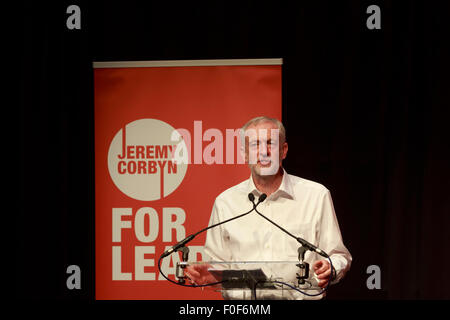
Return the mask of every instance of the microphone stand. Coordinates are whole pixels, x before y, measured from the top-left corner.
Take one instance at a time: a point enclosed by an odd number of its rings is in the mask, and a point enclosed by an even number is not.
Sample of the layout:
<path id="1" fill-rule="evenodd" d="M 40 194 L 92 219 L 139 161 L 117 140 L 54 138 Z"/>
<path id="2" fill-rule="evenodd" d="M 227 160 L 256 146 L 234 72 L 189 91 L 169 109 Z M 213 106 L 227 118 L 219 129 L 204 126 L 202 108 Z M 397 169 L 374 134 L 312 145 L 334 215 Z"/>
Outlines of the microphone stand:
<path id="1" fill-rule="evenodd" d="M 182 253 L 182 264 L 177 263 L 176 268 L 176 276 L 178 280 L 178 283 L 183 284 L 185 284 L 186 280 L 185 281 L 186 277 L 184 273 L 184 269 L 186 268 L 189 255 L 189 248 L 183 245 L 183 246 L 179 248 L 174 251 L 175 252 L 181 251 Z"/>
<path id="2" fill-rule="evenodd" d="M 299 264 L 295 265 L 300 269 L 299 273 L 296 273 L 298 281 L 298 284 L 301 285 L 305 284 L 305 280 L 309 278 L 309 265 L 308 263 L 304 261 L 305 253 L 308 250 L 302 244 L 298 249 L 298 254 Z"/>

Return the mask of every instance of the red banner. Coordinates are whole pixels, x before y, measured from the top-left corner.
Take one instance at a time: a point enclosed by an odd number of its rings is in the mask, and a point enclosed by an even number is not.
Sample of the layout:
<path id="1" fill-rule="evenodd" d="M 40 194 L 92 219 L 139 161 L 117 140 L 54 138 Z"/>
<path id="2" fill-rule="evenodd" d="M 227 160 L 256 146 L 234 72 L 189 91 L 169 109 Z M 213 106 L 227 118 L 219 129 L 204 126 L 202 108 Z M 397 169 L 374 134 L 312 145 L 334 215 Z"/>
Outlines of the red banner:
<path id="1" fill-rule="evenodd" d="M 250 174 L 240 155 L 240 143 L 239 130 L 245 122 L 254 117 L 264 115 L 281 119 L 281 63 L 262 60 L 237 61 L 233 60 L 207 61 L 184 62 L 94 63 L 95 89 L 95 134 L 96 234 L 96 299 L 221 299 L 220 293 L 192 288 L 184 288 L 168 282 L 159 272 L 157 265 L 159 256 L 169 247 L 193 233 L 207 226 L 215 197 L 226 189 L 248 178 Z M 205 234 L 201 234 L 189 243 L 190 252 L 189 261 L 201 261 Z M 176 253 L 162 260 L 162 271 L 175 281 L 175 267 L 181 256 Z"/>

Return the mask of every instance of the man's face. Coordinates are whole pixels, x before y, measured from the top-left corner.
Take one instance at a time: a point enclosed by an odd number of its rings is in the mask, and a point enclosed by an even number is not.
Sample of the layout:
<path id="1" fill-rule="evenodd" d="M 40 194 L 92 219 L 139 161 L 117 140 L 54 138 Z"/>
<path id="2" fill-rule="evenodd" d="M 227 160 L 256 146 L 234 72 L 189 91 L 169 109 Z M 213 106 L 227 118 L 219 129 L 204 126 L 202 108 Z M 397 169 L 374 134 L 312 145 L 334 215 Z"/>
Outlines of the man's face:
<path id="1" fill-rule="evenodd" d="M 282 164 L 282 160 L 286 157 L 288 147 L 286 141 L 280 141 L 279 129 L 276 124 L 268 121 L 249 126 L 245 132 L 245 158 L 246 162 L 249 166 L 252 173 L 260 176 L 275 175 L 278 171 Z"/>

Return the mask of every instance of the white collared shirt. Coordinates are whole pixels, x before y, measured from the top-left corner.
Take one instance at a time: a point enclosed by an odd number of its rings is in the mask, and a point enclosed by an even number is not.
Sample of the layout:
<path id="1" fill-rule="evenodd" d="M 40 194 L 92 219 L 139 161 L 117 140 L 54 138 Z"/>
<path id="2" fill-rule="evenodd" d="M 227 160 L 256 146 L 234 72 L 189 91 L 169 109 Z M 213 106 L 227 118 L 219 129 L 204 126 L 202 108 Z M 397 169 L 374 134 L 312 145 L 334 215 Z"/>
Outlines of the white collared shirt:
<path id="1" fill-rule="evenodd" d="M 328 253 L 331 259 L 337 275 L 335 282 L 339 281 L 350 267 L 352 258 L 349 252 L 344 245 L 329 190 L 322 185 L 318 183 L 291 175 L 284 171 L 282 182 L 279 188 L 258 206 L 258 211 L 294 235 L 304 239 Z M 205 246 L 205 252 L 211 261 L 287 261 L 298 262 L 298 253 L 299 243 L 294 239 L 253 211 L 245 216 L 208 230 Z M 217 197 L 214 204 L 209 224 L 212 225 L 251 210 L 253 205 L 248 198 L 248 193 L 254 193 L 256 201 L 261 193 L 256 188 L 251 176 L 249 179 L 226 190 Z M 268 264 L 262 269 L 268 277 L 290 283 L 296 283 L 296 273 L 300 270 L 293 263 L 284 265 Z M 293 290 L 257 290 L 257 298 L 306 299 L 319 299 L 323 296 L 310 297 Z M 224 298 L 233 299 L 250 299 L 250 290 L 224 292 Z M 313 265 L 315 261 L 325 259 L 316 253 L 307 251 L 305 255 L 305 262 L 309 263 L 310 269 L 310 277 L 314 276 Z M 305 292 L 312 294 L 320 292 L 320 290 L 310 290 Z"/>

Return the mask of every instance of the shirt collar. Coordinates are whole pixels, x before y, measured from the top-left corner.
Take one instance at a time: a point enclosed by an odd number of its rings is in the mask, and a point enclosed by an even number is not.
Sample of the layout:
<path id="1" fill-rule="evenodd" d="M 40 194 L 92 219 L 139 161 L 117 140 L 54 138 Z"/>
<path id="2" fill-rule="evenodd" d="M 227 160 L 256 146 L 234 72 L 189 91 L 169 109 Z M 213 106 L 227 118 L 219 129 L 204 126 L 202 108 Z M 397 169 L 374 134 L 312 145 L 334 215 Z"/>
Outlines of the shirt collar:
<path id="1" fill-rule="evenodd" d="M 279 187 L 274 193 L 270 195 L 270 199 L 276 198 L 282 196 L 284 196 L 291 199 L 294 199 L 294 194 L 292 185 L 290 180 L 288 174 L 284 168 L 283 169 L 283 176 L 282 181 Z M 252 193 L 256 196 L 259 196 L 261 193 L 256 187 L 253 180 L 252 176 L 250 174 L 250 178 L 248 179 L 247 190 L 246 188 L 247 193 Z"/>

